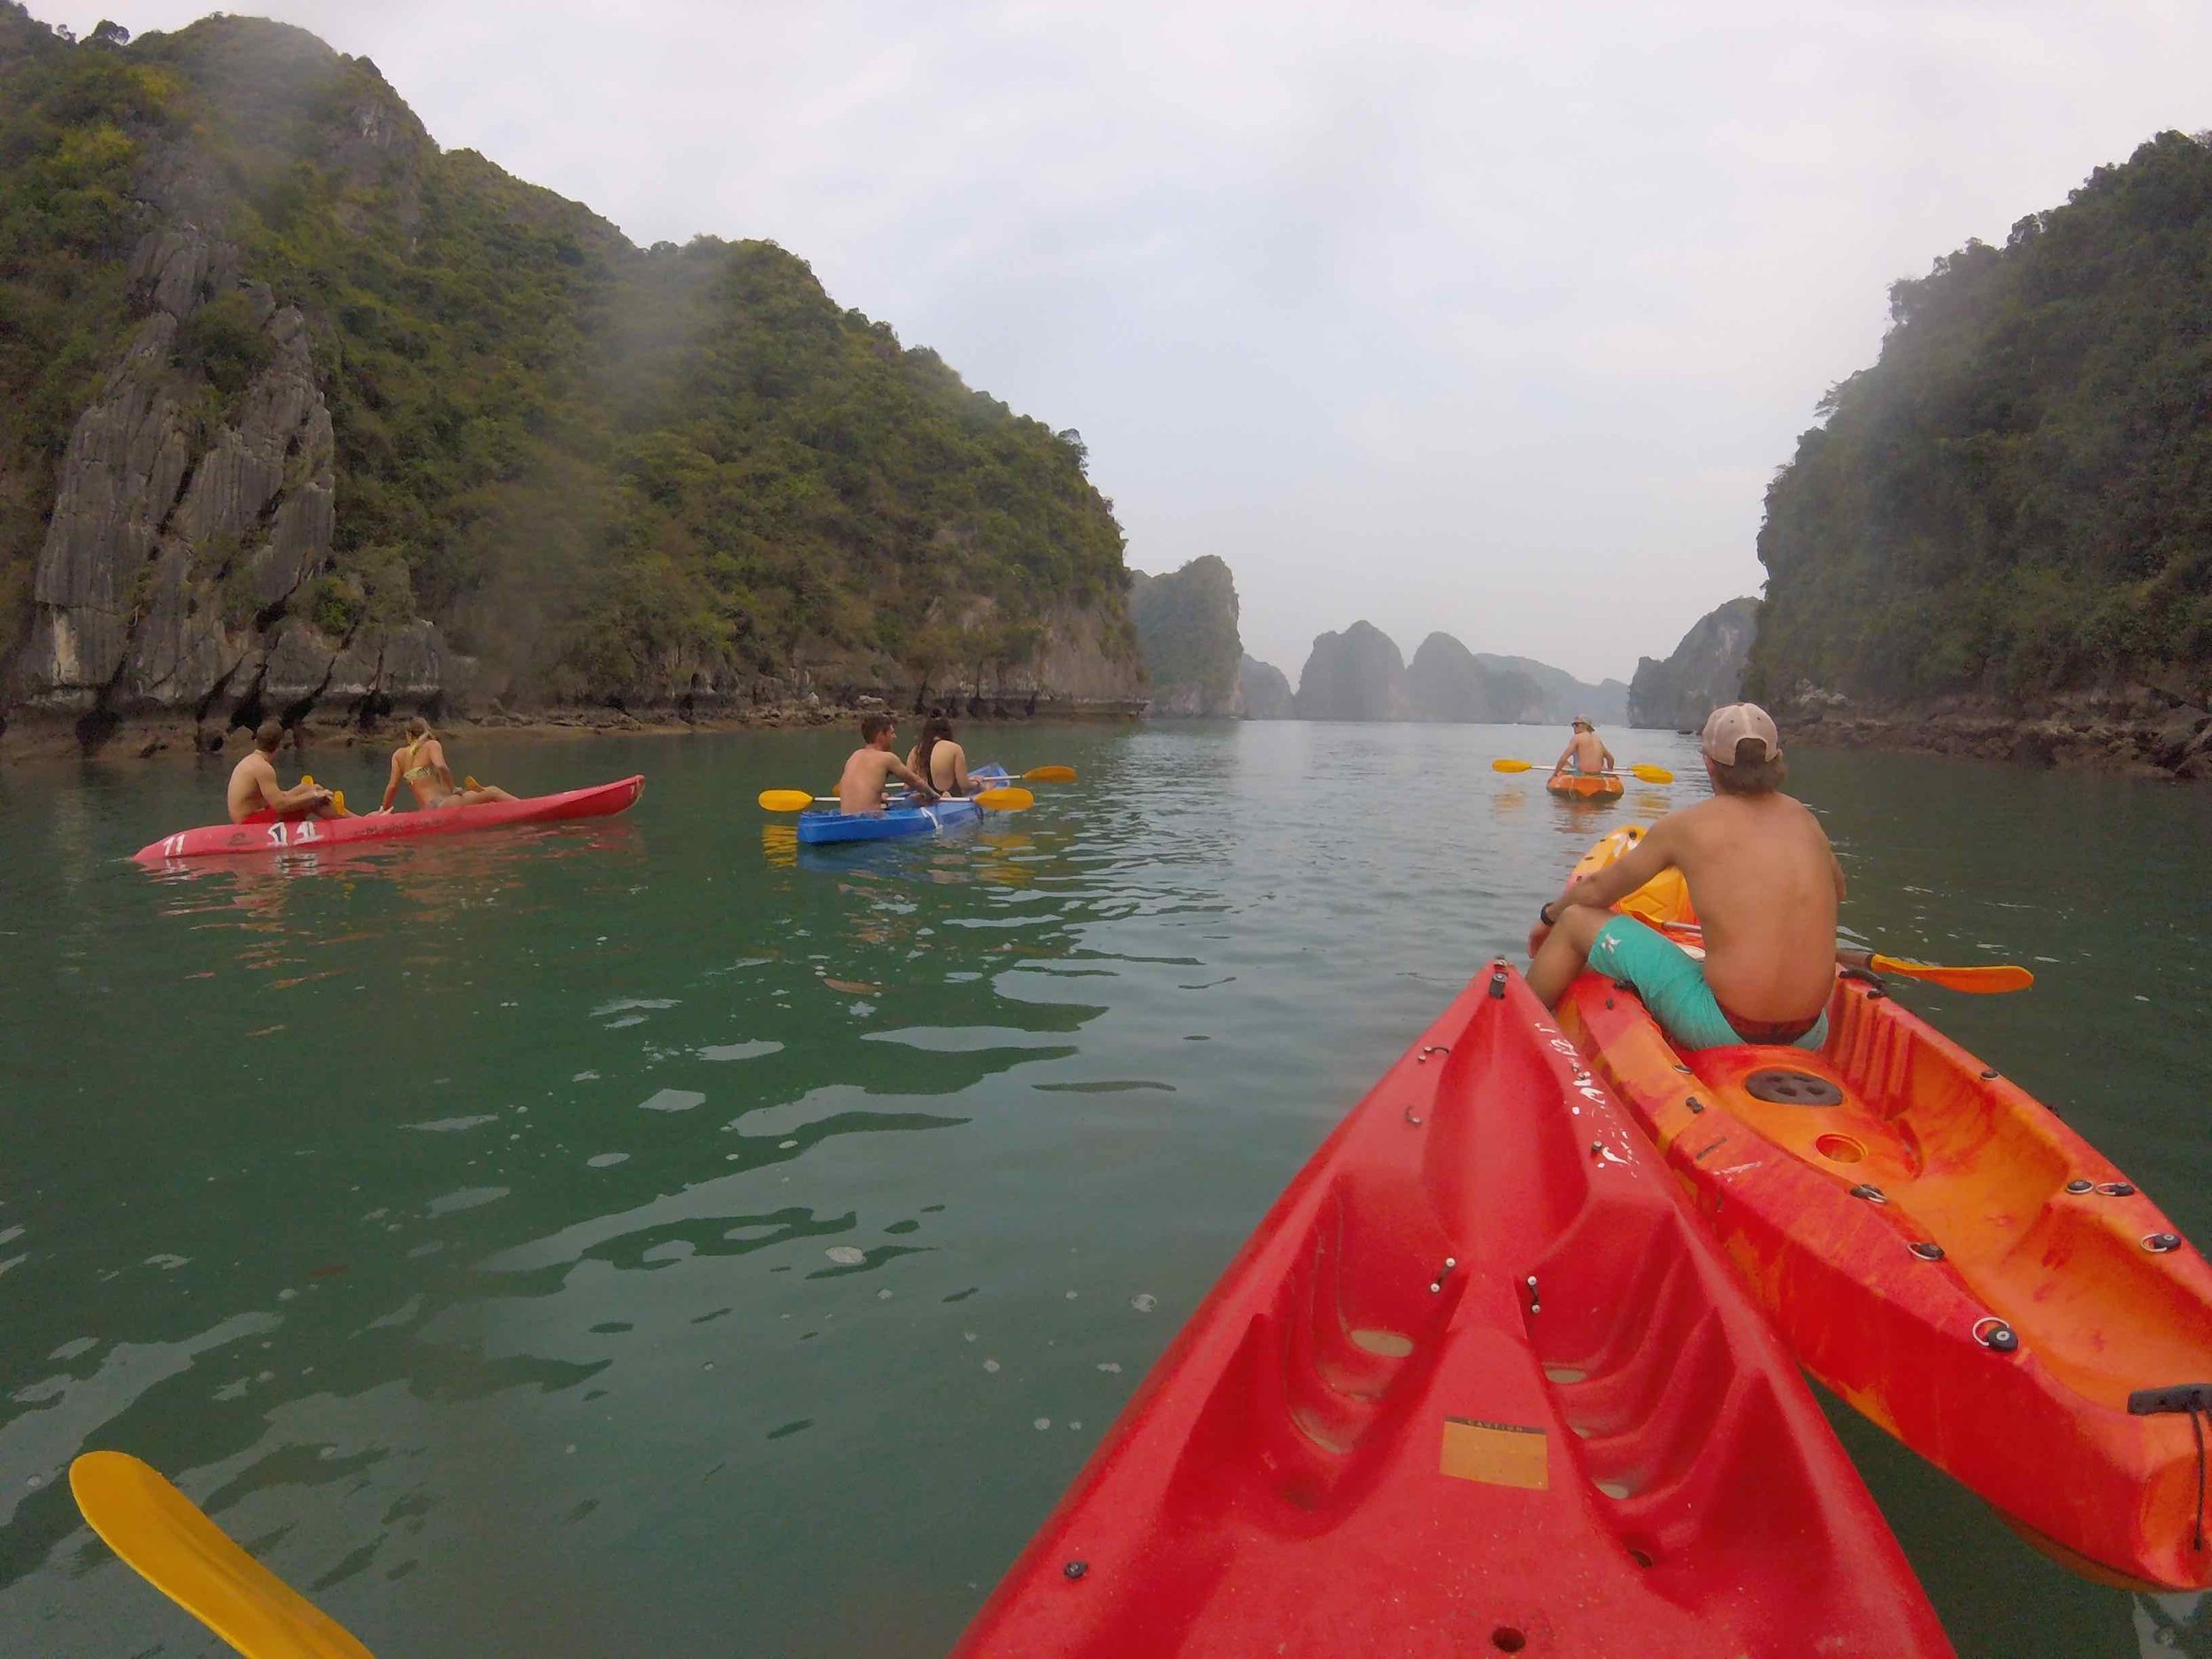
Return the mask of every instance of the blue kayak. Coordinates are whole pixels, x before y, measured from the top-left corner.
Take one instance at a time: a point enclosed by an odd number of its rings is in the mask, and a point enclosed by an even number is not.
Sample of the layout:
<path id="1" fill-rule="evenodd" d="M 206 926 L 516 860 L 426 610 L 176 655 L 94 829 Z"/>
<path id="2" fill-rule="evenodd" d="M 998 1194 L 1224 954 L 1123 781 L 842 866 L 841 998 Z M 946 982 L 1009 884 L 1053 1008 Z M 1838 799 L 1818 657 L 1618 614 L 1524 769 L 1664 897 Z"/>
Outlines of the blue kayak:
<path id="1" fill-rule="evenodd" d="M 830 809 L 812 809 L 799 814 L 796 836 L 802 845 L 889 840 L 934 834 L 939 831 L 979 822 L 984 810 L 972 799 L 946 796 L 931 804 L 893 805 L 881 813 L 848 814 Z M 994 766 L 971 770 L 971 781 L 986 789 L 1004 787 L 1010 779 L 1002 767 Z"/>

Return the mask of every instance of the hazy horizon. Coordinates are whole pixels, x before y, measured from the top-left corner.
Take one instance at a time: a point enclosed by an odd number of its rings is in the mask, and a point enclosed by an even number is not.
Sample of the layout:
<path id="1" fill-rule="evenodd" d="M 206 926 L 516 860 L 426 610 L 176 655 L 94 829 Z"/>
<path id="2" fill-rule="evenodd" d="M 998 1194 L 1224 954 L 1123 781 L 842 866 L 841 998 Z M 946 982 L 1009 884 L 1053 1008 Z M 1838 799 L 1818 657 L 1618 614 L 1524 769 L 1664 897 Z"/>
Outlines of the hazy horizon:
<path id="1" fill-rule="evenodd" d="M 281 0 L 260 9 L 374 61 L 442 146 L 477 149 L 516 175 L 588 204 L 641 243 L 710 234 L 772 239 L 810 262 L 836 300 L 881 319 L 1020 411 L 1085 434 L 1094 480 L 1116 503 L 1133 567 L 1158 572 L 1217 552 L 1237 574 L 1246 649 L 1295 679 L 1315 635 L 1367 618 L 1409 649 L 1437 628 L 1484 652 L 1538 657 L 1586 679 L 1628 678 L 1640 654 L 1663 657 L 1700 615 L 1763 584 L 1754 549 L 1764 488 L 1831 384 L 1875 360 L 1886 319 L 1886 288 L 1973 237 L 1993 242 L 2161 129 L 2212 127 L 2212 9 L 2143 3 L 2082 20 L 2060 4 L 1869 5 L 1801 20 L 1737 0 L 1707 6 L 1603 4 L 1569 19 L 1495 9 L 1124 5 L 1109 17 L 1006 3 L 910 10 L 872 0 L 780 10 L 633 4 Z M 176 0 L 37 4 L 33 15 L 86 33 L 104 15 L 137 32 L 186 24 L 206 8 Z"/>

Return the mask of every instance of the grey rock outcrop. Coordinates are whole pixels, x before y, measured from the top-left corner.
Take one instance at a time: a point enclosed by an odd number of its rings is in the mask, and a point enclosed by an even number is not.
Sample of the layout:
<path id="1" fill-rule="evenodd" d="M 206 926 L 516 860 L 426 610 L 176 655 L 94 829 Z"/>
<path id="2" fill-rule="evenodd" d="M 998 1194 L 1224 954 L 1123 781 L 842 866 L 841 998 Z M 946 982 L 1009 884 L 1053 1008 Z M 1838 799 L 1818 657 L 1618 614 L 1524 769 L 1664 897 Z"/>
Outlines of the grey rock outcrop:
<path id="1" fill-rule="evenodd" d="M 1512 723 L 1543 719 L 1543 695 L 1532 678 L 1516 669 L 1489 667 L 1454 636 L 1439 631 L 1425 638 L 1407 672 L 1417 719 L 1451 723 Z"/>
<path id="2" fill-rule="evenodd" d="M 1286 676 L 1279 669 L 1248 656 L 1241 656 L 1237 680 L 1243 718 L 1253 719 L 1289 719 L 1297 718 L 1295 696 Z"/>
<path id="3" fill-rule="evenodd" d="M 1562 669 L 1526 657 L 1476 653 L 1476 661 L 1490 672 L 1523 674 L 1535 687 L 1540 701 L 1537 711 L 1517 717 L 1524 721 L 1544 724 L 1563 723 L 1579 715 L 1601 726 L 1625 724 L 1628 685 L 1611 677 L 1594 683 L 1582 681 Z"/>
<path id="4" fill-rule="evenodd" d="M 1155 576 L 1133 571 L 1128 597 L 1129 611 L 1150 684 L 1151 714 L 1156 717 L 1238 717 L 1244 712 L 1239 681 L 1241 645 L 1238 629 L 1239 603 L 1231 570 L 1219 557 L 1209 555 L 1192 560 L 1175 572 Z"/>
<path id="5" fill-rule="evenodd" d="M 1640 658 L 1628 695 L 1628 719 L 1634 726 L 1682 730 L 1698 729 L 1713 708 L 1740 699 L 1747 659 L 1756 633 L 1760 601 L 1748 595 L 1725 603 L 1696 622 L 1665 661 Z"/>
<path id="6" fill-rule="evenodd" d="M 1302 674 L 1295 701 L 1300 718 L 1317 720 L 1372 721 L 1404 720 L 1413 718 L 1413 704 L 1402 657 L 1396 644 L 1372 625 L 1362 619 L 1341 633 L 1326 633 L 1317 637 Z"/>

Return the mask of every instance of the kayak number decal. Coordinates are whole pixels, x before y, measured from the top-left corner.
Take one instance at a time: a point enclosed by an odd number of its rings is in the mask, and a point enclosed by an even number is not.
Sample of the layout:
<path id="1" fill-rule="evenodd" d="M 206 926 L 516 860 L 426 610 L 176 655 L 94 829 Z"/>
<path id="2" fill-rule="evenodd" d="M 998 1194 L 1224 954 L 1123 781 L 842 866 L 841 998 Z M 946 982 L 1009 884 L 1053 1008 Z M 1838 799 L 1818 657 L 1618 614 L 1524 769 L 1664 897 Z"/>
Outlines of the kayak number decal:
<path id="1" fill-rule="evenodd" d="M 319 828 L 313 820 L 306 820 L 295 825 L 280 821 L 268 825 L 268 839 L 272 846 L 278 848 L 311 843 L 319 839 Z"/>

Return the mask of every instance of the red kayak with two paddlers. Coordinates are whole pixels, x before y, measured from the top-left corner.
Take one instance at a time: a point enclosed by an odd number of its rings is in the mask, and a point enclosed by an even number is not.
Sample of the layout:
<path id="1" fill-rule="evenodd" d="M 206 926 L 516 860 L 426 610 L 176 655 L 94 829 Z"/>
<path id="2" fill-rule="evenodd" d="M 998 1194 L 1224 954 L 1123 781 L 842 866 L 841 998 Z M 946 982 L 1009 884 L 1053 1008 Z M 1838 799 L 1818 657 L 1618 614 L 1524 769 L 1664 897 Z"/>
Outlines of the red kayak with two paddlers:
<path id="1" fill-rule="evenodd" d="M 322 818 L 305 816 L 272 822 L 206 826 L 178 832 L 148 845 L 134 856 L 138 862 L 159 864 L 172 859 L 278 852 L 611 816 L 626 810 L 638 800 L 645 785 L 641 774 L 615 781 L 567 792 L 507 801 L 422 809 L 403 812 Z"/>
<path id="2" fill-rule="evenodd" d="M 1946 1655 L 1952 1651 L 1902 1555 L 1797 1371 L 1644 1140 L 1515 971 L 1501 961 L 1486 969 L 1356 1107 L 1293 1181 L 1148 1379 L 964 1637 L 956 1659 L 1314 1654 L 1468 1658 L 1476 1655 L 1799 1659 L 1801 1655 Z"/>

